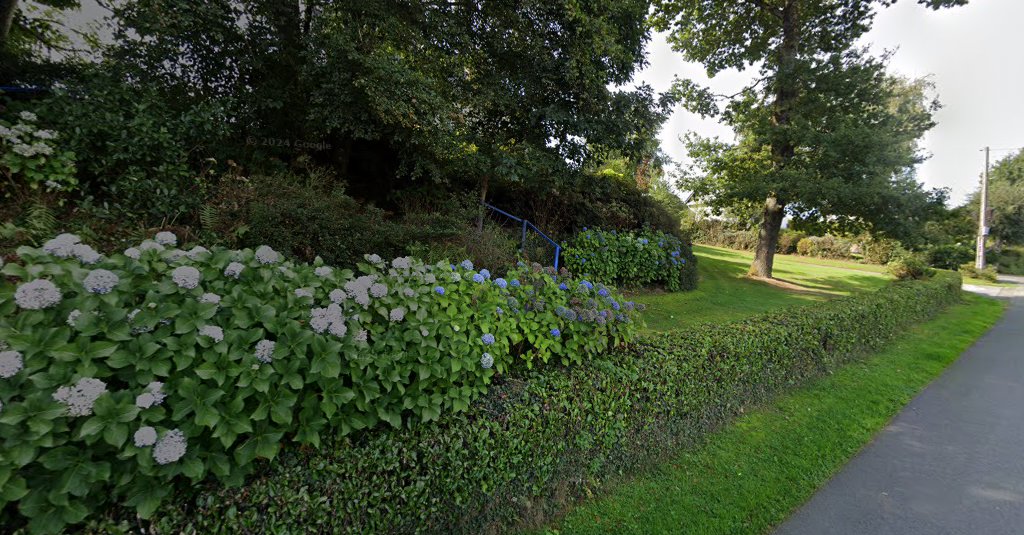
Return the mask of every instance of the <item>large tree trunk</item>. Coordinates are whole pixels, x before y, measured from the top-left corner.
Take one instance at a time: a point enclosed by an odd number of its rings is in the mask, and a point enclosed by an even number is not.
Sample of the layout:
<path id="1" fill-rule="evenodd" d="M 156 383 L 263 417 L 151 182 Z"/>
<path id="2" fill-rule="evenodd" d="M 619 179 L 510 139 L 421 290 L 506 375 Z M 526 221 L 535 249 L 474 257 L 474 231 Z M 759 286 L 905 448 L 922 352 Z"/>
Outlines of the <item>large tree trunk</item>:
<path id="1" fill-rule="evenodd" d="M 13 21 L 17 6 L 17 0 L 0 0 L 0 50 L 6 49 L 6 43 Z"/>
<path id="2" fill-rule="evenodd" d="M 794 0 L 787 0 L 781 12 L 782 22 L 782 38 L 777 52 L 778 68 L 775 80 L 775 90 L 772 119 L 777 132 L 771 147 L 776 172 L 782 172 L 795 154 L 795 147 L 787 130 L 791 121 L 791 111 L 799 95 L 799 86 L 797 76 L 797 62 L 799 54 L 799 23 L 798 2 Z M 750 268 L 749 273 L 754 276 L 771 278 L 774 256 L 783 217 L 785 201 L 780 199 L 782 192 L 776 191 L 768 195 L 754 261 Z"/>
<path id="3" fill-rule="evenodd" d="M 763 219 L 759 235 L 759 240 L 755 253 L 755 257 L 748 273 L 750 276 L 772 278 L 773 261 L 784 215 L 784 206 L 773 197 L 769 197 L 766 201 L 763 215 Z"/>

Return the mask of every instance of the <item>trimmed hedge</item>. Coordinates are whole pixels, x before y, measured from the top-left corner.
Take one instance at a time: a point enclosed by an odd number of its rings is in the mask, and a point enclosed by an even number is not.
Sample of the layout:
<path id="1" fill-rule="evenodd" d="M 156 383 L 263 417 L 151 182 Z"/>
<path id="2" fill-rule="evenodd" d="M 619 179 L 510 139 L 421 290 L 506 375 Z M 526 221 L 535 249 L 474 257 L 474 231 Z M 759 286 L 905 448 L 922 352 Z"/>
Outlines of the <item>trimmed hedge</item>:
<path id="1" fill-rule="evenodd" d="M 691 245 L 672 235 L 647 229 L 623 232 L 584 228 L 572 241 L 572 245 L 564 250 L 563 257 L 567 268 L 574 273 L 581 273 L 603 283 L 635 288 L 661 284 L 669 291 L 695 290 L 698 278 L 696 260 Z"/>
<path id="2" fill-rule="evenodd" d="M 573 501 L 590 493 L 611 478 L 634 471 L 663 458 L 726 421 L 740 409 L 876 349 L 909 326 L 926 319 L 960 297 L 960 277 L 953 273 L 940 273 L 930 280 L 897 282 L 882 290 L 722 325 L 709 324 L 684 332 L 659 335 L 611 352 L 585 366 L 544 370 L 498 383 L 466 413 L 442 415 L 440 421 L 408 430 L 381 429 L 361 436 L 328 440 L 320 450 L 290 449 L 237 490 L 210 485 L 159 510 L 152 525 L 155 533 L 201 532 L 480 533 L 541 524 Z"/>

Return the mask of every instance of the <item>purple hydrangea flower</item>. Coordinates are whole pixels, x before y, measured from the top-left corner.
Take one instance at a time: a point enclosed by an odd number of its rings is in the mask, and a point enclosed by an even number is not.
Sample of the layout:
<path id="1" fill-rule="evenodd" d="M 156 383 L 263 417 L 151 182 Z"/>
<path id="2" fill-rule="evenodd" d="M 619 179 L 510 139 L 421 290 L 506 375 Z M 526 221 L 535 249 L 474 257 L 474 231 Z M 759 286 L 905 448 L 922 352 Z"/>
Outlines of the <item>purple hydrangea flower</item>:
<path id="1" fill-rule="evenodd" d="M 495 343 L 495 337 L 491 334 L 490 333 L 486 333 L 481 337 L 481 341 L 486 345 L 491 345 Z"/>

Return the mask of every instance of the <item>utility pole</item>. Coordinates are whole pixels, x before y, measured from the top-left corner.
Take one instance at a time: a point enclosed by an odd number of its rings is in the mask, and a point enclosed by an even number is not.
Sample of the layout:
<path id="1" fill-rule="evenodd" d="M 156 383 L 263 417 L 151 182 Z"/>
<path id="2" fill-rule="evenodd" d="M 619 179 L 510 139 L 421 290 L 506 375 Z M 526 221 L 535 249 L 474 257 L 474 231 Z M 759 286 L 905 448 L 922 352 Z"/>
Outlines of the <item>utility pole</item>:
<path id="1" fill-rule="evenodd" d="M 976 250 L 976 259 L 975 268 L 982 271 L 986 265 L 985 252 L 986 240 L 989 230 L 987 223 L 988 199 L 987 191 L 989 175 L 989 158 L 990 148 L 985 146 L 985 164 L 984 171 L 982 175 L 982 181 L 980 198 L 979 225 Z"/>

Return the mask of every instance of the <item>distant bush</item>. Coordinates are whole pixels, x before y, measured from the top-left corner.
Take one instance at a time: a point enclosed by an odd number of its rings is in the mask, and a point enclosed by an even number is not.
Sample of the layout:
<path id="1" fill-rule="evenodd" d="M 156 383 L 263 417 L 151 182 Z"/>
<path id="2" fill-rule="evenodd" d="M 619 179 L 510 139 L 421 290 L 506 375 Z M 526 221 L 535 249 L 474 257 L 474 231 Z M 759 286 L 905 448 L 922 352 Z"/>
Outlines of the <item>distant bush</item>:
<path id="1" fill-rule="evenodd" d="M 997 265 L 1000 272 L 1013 275 L 1024 275 L 1024 247 L 1018 246 L 1004 246 L 999 251 L 989 251 L 989 260 L 993 265 Z"/>
<path id="2" fill-rule="evenodd" d="M 901 280 L 912 279 L 922 279 L 930 276 L 934 273 L 934 269 L 930 268 L 922 254 L 903 251 L 895 255 L 893 259 L 887 264 L 887 269 L 892 275 Z"/>
<path id="3" fill-rule="evenodd" d="M 19 248 L 19 262 L 3 265 L 0 287 L 0 461 L 0 523 L 8 532 L 28 520 L 30 530 L 51 532 L 80 521 L 109 501 L 123 503 L 147 518 L 181 479 L 197 482 L 209 476 L 229 485 L 241 483 L 257 458 L 274 458 L 282 445 L 292 442 L 311 447 L 386 422 L 396 429 L 468 409 L 496 374 L 551 362 L 576 366 L 635 335 L 634 306 L 604 286 L 525 264 L 499 278 L 469 263 L 427 265 L 405 256 L 389 262 L 370 254 L 354 271 L 287 261 L 266 245 L 253 250 L 177 249 L 175 235 L 164 232 L 136 247 L 106 257 L 67 233 L 47 242 L 42 249 Z"/>
<path id="4" fill-rule="evenodd" d="M 797 244 L 808 236 L 804 233 L 787 229 L 783 229 L 781 232 L 777 243 L 776 252 L 780 254 L 797 254 Z"/>
<path id="5" fill-rule="evenodd" d="M 605 283 L 631 287 L 642 287 L 652 285 L 662 285 L 670 291 L 693 290 L 697 282 L 696 259 L 689 244 L 671 235 L 656 231 L 622 232 L 585 229 L 574 237 L 571 246 L 566 248 L 563 257 L 567 268 L 574 273 L 579 273 Z"/>
<path id="6" fill-rule="evenodd" d="M 816 244 L 814 240 L 810 237 L 806 237 L 799 240 L 796 246 L 796 251 L 798 255 L 805 256 L 813 256 L 816 250 Z"/>
<path id="7" fill-rule="evenodd" d="M 959 271 L 965 276 L 977 279 L 984 280 L 991 282 L 996 282 L 998 277 L 998 273 L 996 268 L 990 265 L 981 270 L 978 270 L 974 262 L 967 262 L 959 266 Z"/>
<path id="8" fill-rule="evenodd" d="M 975 254 L 972 248 L 964 245 L 952 244 L 935 246 L 930 248 L 926 251 L 928 263 L 933 267 L 943 269 L 956 269 L 963 264 L 971 261 Z"/>
<path id="9" fill-rule="evenodd" d="M 697 243 L 740 250 L 753 250 L 758 242 L 758 230 L 745 230 L 732 228 L 723 221 L 714 219 L 704 219 L 696 222 L 692 230 L 693 240 Z"/>
<path id="10" fill-rule="evenodd" d="M 881 290 L 723 324 L 711 324 L 648 338 L 608 353 L 587 365 L 564 369 L 548 368 L 497 384 L 465 413 L 443 415 L 437 424 L 406 429 L 382 429 L 360 438 L 329 439 L 319 451 L 291 448 L 237 490 L 210 484 L 163 507 L 153 518 L 150 533 L 286 533 L 308 531 L 331 533 L 503 533 L 535 528 L 577 499 L 594 494 L 607 482 L 666 459 L 719 427 L 732 416 L 812 377 L 830 373 L 852 359 L 878 349 L 912 325 L 929 318 L 960 298 L 960 277 L 953 273 L 942 273 L 927 281 L 896 282 Z"/>
<path id="11" fill-rule="evenodd" d="M 899 241 L 881 238 L 872 238 L 867 240 L 863 244 L 863 257 L 865 261 L 873 264 L 886 265 L 893 259 L 895 254 L 901 249 Z"/>

